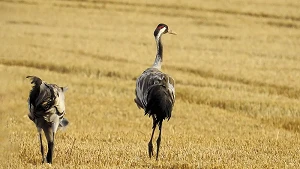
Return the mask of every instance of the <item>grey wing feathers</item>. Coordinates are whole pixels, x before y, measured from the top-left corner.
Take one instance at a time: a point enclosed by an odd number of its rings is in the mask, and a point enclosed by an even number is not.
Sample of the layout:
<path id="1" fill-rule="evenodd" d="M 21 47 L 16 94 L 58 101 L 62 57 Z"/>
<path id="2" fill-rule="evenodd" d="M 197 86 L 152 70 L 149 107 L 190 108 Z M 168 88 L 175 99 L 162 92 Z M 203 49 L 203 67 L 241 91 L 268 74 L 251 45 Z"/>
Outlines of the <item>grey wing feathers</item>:
<path id="1" fill-rule="evenodd" d="M 175 99 L 175 81 L 172 77 L 168 76 L 168 89 L 171 96 L 171 98 L 174 105 Z"/>
<path id="2" fill-rule="evenodd" d="M 146 110 L 147 104 L 147 100 L 148 92 L 152 87 L 157 85 L 161 85 L 165 86 L 168 90 L 170 95 L 171 95 L 171 102 L 174 103 L 175 101 L 175 83 L 174 79 L 166 74 L 162 73 L 162 72 L 155 68 L 149 68 L 143 72 L 141 76 L 137 79 L 136 86 L 136 96 L 135 101 L 138 107 L 142 108 L 145 110 Z"/>

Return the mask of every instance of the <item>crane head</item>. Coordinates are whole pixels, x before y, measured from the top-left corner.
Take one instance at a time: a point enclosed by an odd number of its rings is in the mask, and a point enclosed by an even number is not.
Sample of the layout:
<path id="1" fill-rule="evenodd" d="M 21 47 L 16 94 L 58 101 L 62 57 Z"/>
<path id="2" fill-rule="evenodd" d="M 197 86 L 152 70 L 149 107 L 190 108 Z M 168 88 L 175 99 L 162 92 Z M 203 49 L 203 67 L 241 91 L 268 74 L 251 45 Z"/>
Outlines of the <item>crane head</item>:
<path id="1" fill-rule="evenodd" d="M 168 27 L 166 24 L 160 23 L 157 27 L 154 32 L 154 36 L 156 37 L 160 37 L 162 34 L 169 33 L 169 34 L 178 35 L 170 29 Z"/>

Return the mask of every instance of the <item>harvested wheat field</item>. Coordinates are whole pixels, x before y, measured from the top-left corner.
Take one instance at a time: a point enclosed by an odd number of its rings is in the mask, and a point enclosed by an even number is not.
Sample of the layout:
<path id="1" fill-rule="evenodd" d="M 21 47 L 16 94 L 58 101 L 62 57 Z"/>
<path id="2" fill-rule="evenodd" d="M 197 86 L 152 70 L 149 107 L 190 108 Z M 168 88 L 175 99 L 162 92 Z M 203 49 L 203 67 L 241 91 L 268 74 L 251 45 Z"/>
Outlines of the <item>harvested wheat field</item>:
<path id="1" fill-rule="evenodd" d="M 300 36 L 300 0 L 274 0 L 270 1 L 256 0 L 234 0 L 186 1 L 176 0 L 150 1 L 128 0 L 121 1 L 89 0 L 54 0 L 50 1 L 14 0 L 0 0 L 0 85 L 1 143 L 0 168 L 166 168 L 300 168 Z M 165 34 L 162 39 L 164 46 L 164 59 L 163 70 L 176 80 L 176 100 L 171 120 L 163 122 L 162 138 L 159 161 L 148 157 L 148 144 L 151 134 L 152 120 L 133 102 L 136 79 L 145 69 L 152 65 L 156 54 L 156 47 L 153 32 L 159 23 L 165 23 L 178 34 L 176 36 Z M 68 87 L 66 94 L 66 117 L 71 122 L 66 130 L 57 132 L 53 164 L 42 164 L 38 134 L 34 123 L 29 120 L 27 100 L 31 85 L 26 75 L 36 75 L 48 82 Z M 156 141 L 158 130 L 154 136 L 154 153 L 156 153 Z M 45 148 L 46 139 L 43 138 Z"/>

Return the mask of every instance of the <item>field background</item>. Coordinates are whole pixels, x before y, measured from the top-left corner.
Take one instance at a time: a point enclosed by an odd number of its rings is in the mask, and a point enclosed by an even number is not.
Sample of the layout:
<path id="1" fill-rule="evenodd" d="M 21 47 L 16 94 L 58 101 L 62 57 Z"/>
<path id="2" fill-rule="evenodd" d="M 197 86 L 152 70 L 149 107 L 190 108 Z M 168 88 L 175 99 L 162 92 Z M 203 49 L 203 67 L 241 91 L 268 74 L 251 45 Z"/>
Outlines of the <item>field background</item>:
<path id="1" fill-rule="evenodd" d="M 0 168 L 300 168 L 300 162 L 300 27 L 300 0 L 208 0 L 170 0 L 154 1 L 126 0 L 122 1 L 70 0 L 33 1 L 29 0 L 0 0 L 0 113 L 1 123 Z M 166 35 L 162 38 L 164 45 L 164 60 L 163 71 L 171 75 L 176 81 L 176 101 L 172 117 L 169 122 L 163 122 L 162 140 L 159 162 L 148 158 L 147 146 L 151 133 L 152 120 L 143 115 L 143 111 L 138 109 L 133 101 L 134 97 L 135 80 L 147 67 L 152 65 L 156 52 L 153 32 L 158 23 L 165 23 L 173 30 L 177 32 L 178 36 Z M 27 101 L 29 91 L 32 87 L 26 75 L 36 75 L 48 82 L 70 87 L 66 94 L 66 118 L 71 122 L 66 130 L 57 132 L 53 165 L 41 164 L 38 136 L 35 126 L 28 118 Z M 153 143 L 156 151 L 157 132 Z"/>

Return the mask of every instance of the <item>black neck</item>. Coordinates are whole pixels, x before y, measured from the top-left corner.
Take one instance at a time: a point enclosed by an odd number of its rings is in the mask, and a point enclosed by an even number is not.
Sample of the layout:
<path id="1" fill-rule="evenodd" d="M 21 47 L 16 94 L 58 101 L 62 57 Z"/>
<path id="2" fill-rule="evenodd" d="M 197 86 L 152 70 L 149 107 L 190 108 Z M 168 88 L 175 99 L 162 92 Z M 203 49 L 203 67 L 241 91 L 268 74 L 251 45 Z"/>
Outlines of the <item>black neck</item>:
<path id="1" fill-rule="evenodd" d="M 157 43 L 157 56 L 160 56 L 161 57 L 161 61 L 163 61 L 163 45 L 162 44 L 161 39 L 159 36 Z"/>
<path id="2" fill-rule="evenodd" d="M 159 68 L 159 69 L 161 68 L 161 64 L 163 60 L 163 46 L 161 41 L 161 37 L 159 36 L 160 37 L 156 37 L 157 52 L 154 64 L 153 63 L 153 67 Z"/>

